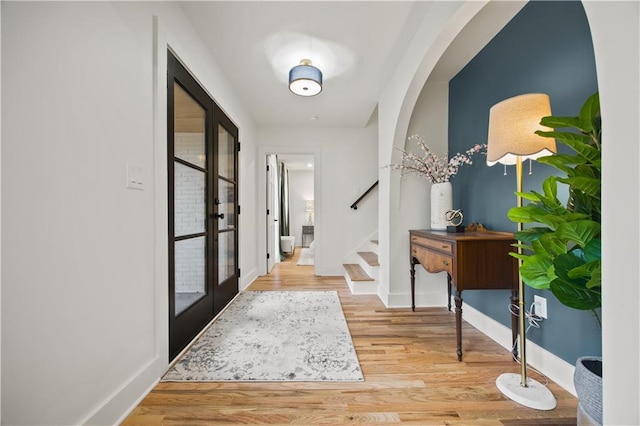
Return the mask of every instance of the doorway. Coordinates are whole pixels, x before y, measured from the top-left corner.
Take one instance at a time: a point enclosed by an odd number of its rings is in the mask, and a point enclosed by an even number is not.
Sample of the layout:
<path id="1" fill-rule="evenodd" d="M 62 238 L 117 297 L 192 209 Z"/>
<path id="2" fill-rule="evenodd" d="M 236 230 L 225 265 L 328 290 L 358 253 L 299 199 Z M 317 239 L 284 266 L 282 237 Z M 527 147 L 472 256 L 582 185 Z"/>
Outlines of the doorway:
<path id="1" fill-rule="evenodd" d="M 169 260 L 169 359 L 174 359 L 201 330 L 231 301 L 238 291 L 238 206 L 238 129 L 216 104 L 175 56 L 168 52 L 167 131 L 168 150 Z"/>
<path id="2" fill-rule="evenodd" d="M 301 252 L 305 253 L 304 260 L 299 264 L 307 266 L 315 264 L 315 183 L 315 160 L 313 154 L 291 154 L 281 153 L 266 155 L 266 257 L 267 273 L 270 273 L 275 264 L 282 261 L 287 262 L 293 262 L 294 256 L 299 260 Z"/>

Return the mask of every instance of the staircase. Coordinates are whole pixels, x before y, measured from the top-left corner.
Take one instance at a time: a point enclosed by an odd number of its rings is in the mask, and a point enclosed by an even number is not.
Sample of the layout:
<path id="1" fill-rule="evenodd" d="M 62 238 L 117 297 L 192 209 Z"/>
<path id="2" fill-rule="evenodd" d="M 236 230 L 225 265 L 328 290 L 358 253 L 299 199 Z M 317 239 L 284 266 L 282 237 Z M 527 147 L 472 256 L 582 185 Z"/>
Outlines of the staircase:
<path id="1" fill-rule="evenodd" d="M 344 269 L 344 276 L 348 284 L 352 294 L 377 294 L 378 290 L 379 270 L 378 253 L 377 255 L 378 245 L 378 240 L 371 240 L 364 243 L 357 249 L 353 255 L 348 258 L 343 265 Z"/>

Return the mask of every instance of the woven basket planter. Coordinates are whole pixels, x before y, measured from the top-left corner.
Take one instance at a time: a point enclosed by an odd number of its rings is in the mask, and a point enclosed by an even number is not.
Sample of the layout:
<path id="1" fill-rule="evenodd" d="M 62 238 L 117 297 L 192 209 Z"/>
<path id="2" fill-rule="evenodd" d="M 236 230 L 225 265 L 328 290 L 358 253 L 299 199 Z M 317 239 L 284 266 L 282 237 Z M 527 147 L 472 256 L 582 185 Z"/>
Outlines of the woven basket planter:
<path id="1" fill-rule="evenodd" d="M 586 356 L 577 359 L 574 375 L 574 385 L 579 399 L 578 410 L 578 425 L 602 425 L 602 357 Z"/>

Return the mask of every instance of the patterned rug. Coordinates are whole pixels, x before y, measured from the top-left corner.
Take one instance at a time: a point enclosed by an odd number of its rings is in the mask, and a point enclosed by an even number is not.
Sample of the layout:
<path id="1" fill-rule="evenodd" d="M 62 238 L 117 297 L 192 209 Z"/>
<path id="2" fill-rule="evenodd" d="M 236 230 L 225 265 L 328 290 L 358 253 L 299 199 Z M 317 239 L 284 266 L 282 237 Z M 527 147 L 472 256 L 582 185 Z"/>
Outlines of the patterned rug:
<path id="1" fill-rule="evenodd" d="M 333 291 L 246 291 L 241 293 L 182 357 L 171 367 L 161 381 L 364 381 L 337 292 Z"/>
<path id="2" fill-rule="evenodd" d="M 297 265 L 301 266 L 304 265 L 314 265 L 314 253 L 308 248 L 302 248 L 298 259 Z"/>

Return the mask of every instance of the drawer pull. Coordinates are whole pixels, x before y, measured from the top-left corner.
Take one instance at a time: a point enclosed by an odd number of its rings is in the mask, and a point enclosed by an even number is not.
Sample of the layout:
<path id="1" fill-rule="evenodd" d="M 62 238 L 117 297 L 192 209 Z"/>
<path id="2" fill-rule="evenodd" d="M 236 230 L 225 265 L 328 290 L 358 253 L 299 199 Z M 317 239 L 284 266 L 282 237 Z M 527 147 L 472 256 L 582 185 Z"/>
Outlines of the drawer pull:
<path id="1" fill-rule="evenodd" d="M 446 260 L 443 260 L 443 264 L 446 266 L 450 265 L 448 264 L 450 263 Z"/>
<path id="2" fill-rule="evenodd" d="M 441 248 L 444 249 L 449 249 L 449 246 L 447 245 L 442 245 Z"/>

